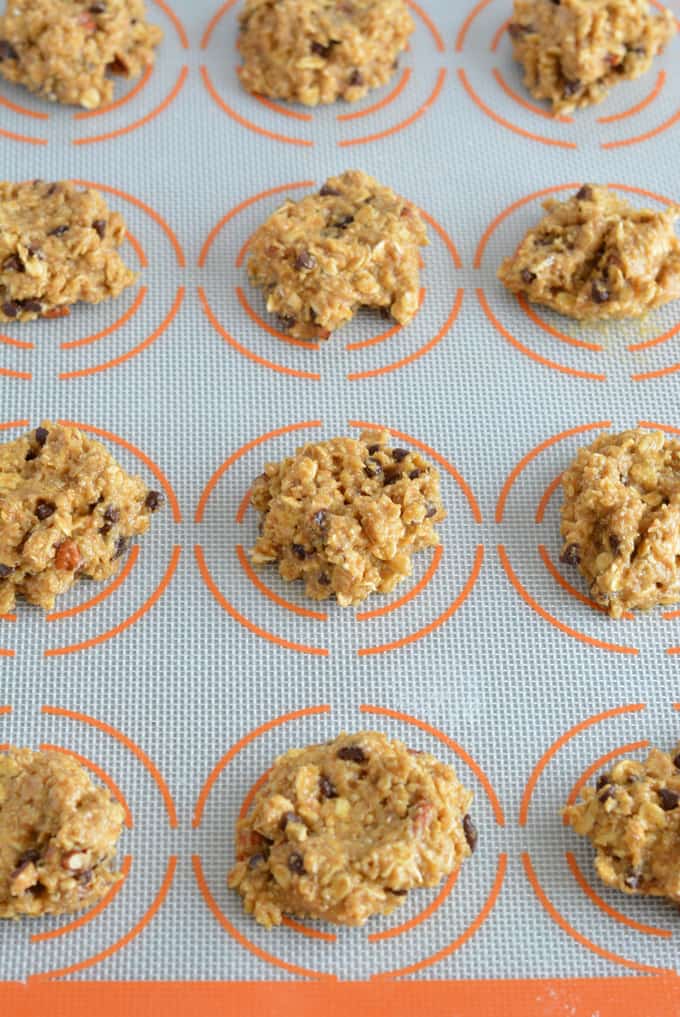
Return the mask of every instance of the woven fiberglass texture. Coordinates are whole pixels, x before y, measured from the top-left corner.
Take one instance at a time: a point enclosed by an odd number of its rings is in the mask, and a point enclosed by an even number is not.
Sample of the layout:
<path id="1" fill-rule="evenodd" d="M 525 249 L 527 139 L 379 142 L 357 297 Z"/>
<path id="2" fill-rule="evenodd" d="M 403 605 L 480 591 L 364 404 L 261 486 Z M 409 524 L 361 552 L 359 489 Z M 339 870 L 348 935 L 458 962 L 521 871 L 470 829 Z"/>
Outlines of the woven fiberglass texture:
<path id="1" fill-rule="evenodd" d="M 356 979 L 391 970 L 410 978 L 599 976 L 624 972 L 619 963 L 674 968 L 673 941 L 617 921 L 592 901 L 574 877 L 574 864 L 610 907 L 648 928 L 673 929 L 678 914 L 663 902 L 633 900 L 596 885 L 590 848 L 561 825 L 560 809 L 580 775 L 598 758 L 632 742 L 674 746 L 680 727 L 675 710 L 680 622 L 659 612 L 615 624 L 568 593 L 550 571 L 580 586 L 559 564 L 559 491 L 535 520 L 544 493 L 576 452 L 607 420 L 618 430 L 646 421 L 680 428 L 678 303 L 636 324 L 584 329 L 546 313 L 533 322 L 496 281 L 496 267 L 540 213 L 538 193 L 594 181 L 626 187 L 632 200 L 654 205 L 679 198 L 680 37 L 641 80 L 619 86 L 603 105 L 557 122 L 529 104 L 503 28 L 512 8 L 507 0 L 425 0 L 412 6 L 418 29 L 393 81 L 354 107 L 272 109 L 239 89 L 235 40 L 239 6 L 179 0 L 148 3 L 149 16 L 166 30 L 155 70 L 129 102 L 94 116 L 76 116 L 4 83 L 0 86 L 2 179 L 73 178 L 102 185 L 144 252 L 139 284 L 113 304 L 76 308 L 68 318 L 10 327 L 0 345 L 2 413 L 8 439 L 47 416 L 96 427 L 123 464 L 171 492 L 123 585 L 90 609 L 51 620 L 23 603 L 1 629 L 0 687 L 0 743 L 58 746 L 86 757 L 109 774 L 129 802 L 134 826 L 121 839 L 121 856 L 133 859 L 125 885 L 104 911 L 77 931 L 33 943 L 30 936 L 59 927 L 58 920 L 2 924 L 2 979 L 64 969 L 77 979 L 296 979 L 302 969 Z M 367 726 L 377 728 L 450 761 L 474 792 L 479 848 L 440 907 L 397 936 L 366 938 L 415 917 L 437 897 L 437 891 L 414 893 L 394 917 L 320 939 L 283 927 L 267 934 L 243 913 L 240 898 L 226 890 L 236 816 L 246 793 L 280 751 Z M 304 594 L 268 568 L 256 576 L 298 613 L 265 596 L 248 575 L 237 552 L 252 546 L 258 525 L 252 508 L 235 518 L 250 483 L 267 460 L 280 458 L 309 438 L 353 434 L 362 420 L 394 428 L 400 445 L 423 443 L 438 456 L 446 507 L 441 560 L 422 591 L 395 610 L 365 620 L 358 616 L 404 598 L 434 563 L 430 552 L 417 557 L 413 582 L 354 611 L 321 604 L 325 620 L 307 616 Z M 249 285 L 240 254 L 254 228 L 286 195 L 299 195 L 349 167 L 362 168 L 414 201 L 427 213 L 431 246 L 424 251 L 424 303 L 414 323 L 380 342 L 350 349 L 390 327 L 368 312 L 315 350 L 293 346 L 262 328 L 263 300 Z M 59 613 L 74 608 L 100 592 L 83 582 L 58 602 Z M 558 927 L 557 913 L 600 954 Z M 159 896 L 163 901 L 149 923 L 136 929 Z"/>

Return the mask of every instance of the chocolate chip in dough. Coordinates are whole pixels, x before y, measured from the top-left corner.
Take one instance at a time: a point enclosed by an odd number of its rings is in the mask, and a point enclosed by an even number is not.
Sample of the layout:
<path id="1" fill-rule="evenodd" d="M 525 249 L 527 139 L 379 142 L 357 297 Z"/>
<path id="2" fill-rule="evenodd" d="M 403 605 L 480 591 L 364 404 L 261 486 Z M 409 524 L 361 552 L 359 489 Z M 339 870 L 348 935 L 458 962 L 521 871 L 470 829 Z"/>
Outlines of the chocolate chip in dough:
<path id="1" fill-rule="evenodd" d="M 322 775 L 319 780 L 319 789 L 322 796 L 327 799 L 334 799 L 339 797 L 336 787 L 328 776 Z"/>
<path id="2" fill-rule="evenodd" d="M 162 504 L 163 498 L 160 492 L 153 490 L 147 494 L 145 501 L 145 505 L 151 512 L 155 512 Z"/>
<path id="3" fill-rule="evenodd" d="M 34 433 L 35 439 L 37 443 L 40 447 L 44 446 L 47 440 L 49 433 L 47 429 L 43 427 L 38 427 Z"/>
<path id="4" fill-rule="evenodd" d="M 96 220 L 92 223 L 92 227 L 97 233 L 102 240 L 105 236 L 107 224 L 105 220 Z"/>
<path id="5" fill-rule="evenodd" d="M 39 520 L 44 521 L 56 512 L 56 506 L 54 503 L 46 501 L 39 501 L 35 510 L 35 515 Z"/>
<path id="6" fill-rule="evenodd" d="M 302 875 L 305 873 L 304 860 L 302 855 L 298 852 L 295 852 L 288 856 L 288 867 L 291 872 L 298 875 Z"/>
<path id="7" fill-rule="evenodd" d="M 658 794 L 661 806 L 664 811 L 669 812 L 675 810 L 680 803 L 680 794 L 668 788 L 663 788 L 659 790 Z"/>
<path id="8" fill-rule="evenodd" d="M 580 549 L 578 545 L 574 544 L 569 544 L 564 550 L 560 556 L 560 561 L 564 564 L 572 566 L 576 566 L 581 562 L 580 553 Z"/>
<path id="9" fill-rule="evenodd" d="M 356 745 L 352 746 L 345 746 L 338 750 L 337 757 L 342 760 L 357 763 L 365 762 L 367 758 L 365 752 L 361 747 Z"/>
<path id="10" fill-rule="evenodd" d="M 53 236 L 60 237 L 64 235 L 69 229 L 69 225 L 63 224 L 58 226 L 54 229 L 48 233 L 48 236 Z"/>
<path id="11" fill-rule="evenodd" d="M 466 814 L 463 819 L 463 831 L 471 853 L 474 853 L 478 840 L 478 831 L 470 816 Z"/>
<path id="12" fill-rule="evenodd" d="M 298 270 L 311 270 L 316 266 L 317 262 L 315 257 L 309 251 L 305 250 L 298 254 L 295 265 Z"/>
<path id="13" fill-rule="evenodd" d="M 9 59 L 14 60 L 18 60 L 18 54 L 15 48 L 6 40 L 0 40 L 0 62 Z"/>

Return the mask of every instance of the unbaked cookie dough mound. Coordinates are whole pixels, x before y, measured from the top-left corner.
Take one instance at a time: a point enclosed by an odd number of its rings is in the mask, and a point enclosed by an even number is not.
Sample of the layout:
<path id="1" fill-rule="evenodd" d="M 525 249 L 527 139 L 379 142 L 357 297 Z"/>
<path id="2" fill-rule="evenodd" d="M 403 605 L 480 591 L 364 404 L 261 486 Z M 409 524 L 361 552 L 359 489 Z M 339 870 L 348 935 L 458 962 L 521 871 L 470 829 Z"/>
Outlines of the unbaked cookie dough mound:
<path id="1" fill-rule="evenodd" d="M 680 206 L 672 206 L 662 211 L 637 208 L 611 190 L 598 186 L 584 185 L 573 197 L 563 201 L 552 199 L 542 204 L 547 214 L 524 238 L 515 253 L 502 263 L 498 276 L 511 293 L 524 295 L 529 301 L 546 306 L 564 315 L 581 320 L 634 318 L 680 297 L 680 241 L 673 228 L 680 215 Z"/>
<path id="2" fill-rule="evenodd" d="M 162 29 L 147 23 L 144 0 L 7 0 L 6 13 L 0 19 L 0 74 L 12 82 L 20 84 L 50 100 L 94 109 L 110 101 L 113 95 L 113 83 L 106 73 L 135 78 L 154 60 L 154 47 L 162 40 Z"/>
<path id="3" fill-rule="evenodd" d="M 58 595 L 70 588 L 79 576 L 103 581 L 117 573 L 132 538 L 148 530 L 150 514 L 160 506 L 162 499 L 158 492 L 149 490 L 140 478 L 127 475 L 102 444 L 73 427 L 59 426 L 46 421 L 35 430 L 0 447 L 0 615 L 13 609 L 17 595 L 50 611 Z"/>
<path id="4" fill-rule="evenodd" d="M 669 11 L 652 14 L 648 0 L 516 0 L 510 31 L 515 57 L 524 68 L 524 83 L 533 96 L 550 101 L 554 113 L 559 114 L 601 102 L 615 85 L 624 80 L 637 78 L 649 69 L 655 56 L 663 50 L 676 31 L 675 19 Z"/>
<path id="5" fill-rule="evenodd" d="M 287 581 L 303 579 L 308 596 L 322 601 L 334 595 L 341 606 L 357 605 L 374 592 L 387 593 L 412 573 L 412 553 L 440 542 L 434 526 L 446 517 L 440 495 L 438 471 L 417 452 L 391 447 L 388 432 L 364 432 L 359 439 L 341 438 L 306 445 L 281 463 L 269 463 L 252 487 L 252 504 L 261 515 L 260 535 L 251 553 L 254 564 L 278 563 L 280 575 Z"/>
<path id="6" fill-rule="evenodd" d="M 228 884 L 242 895 L 246 911 L 267 928 L 281 923 L 283 913 L 352 926 L 361 926 L 374 914 L 390 914 L 413 888 L 435 886 L 469 857 L 477 842 L 477 832 L 468 814 L 473 795 L 458 782 L 454 770 L 428 754 L 412 752 L 400 742 L 373 731 L 351 735 L 343 734 L 330 743 L 292 750 L 278 758 L 246 817 L 238 822 L 236 843 L 237 863 L 229 875 Z"/>
<path id="7" fill-rule="evenodd" d="M 59 752 L 35 752 L 28 749 L 11 748 L 8 752 L 0 754 L 0 918 L 17 918 L 23 916 L 59 915 L 90 907 L 103 897 L 120 875 L 111 868 L 124 820 L 124 809 L 107 791 L 94 785 L 85 769 L 73 759 Z"/>
<path id="8" fill-rule="evenodd" d="M 103 196 L 95 190 L 78 188 L 70 182 L 47 183 L 37 180 L 25 183 L 0 182 L 0 321 L 28 321 L 78 302 L 96 303 L 115 297 L 136 281 L 136 273 L 127 268 L 117 251 L 125 237 L 125 226 L 122 216 L 110 210 Z"/>
<path id="9" fill-rule="evenodd" d="M 653 748 L 644 763 L 629 759 L 622 760 L 598 779 L 596 787 L 584 787 L 581 801 L 565 809 L 566 819 L 577 833 L 589 838 L 596 849 L 595 867 L 598 874 L 605 884 L 629 894 L 667 897 L 675 903 L 680 903 L 680 744 L 671 754 Z"/>
<path id="10" fill-rule="evenodd" d="M 578 567 L 588 584 L 593 599 L 608 610 L 612 618 L 620 618 L 624 610 L 645 610 L 657 605 L 670 605 L 680 600 L 680 442 L 667 438 L 659 431 L 632 430 L 617 434 L 603 434 L 588 447 L 580 449 L 574 461 L 564 475 L 561 533 L 563 539 L 562 562 Z"/>
<path id="11" fill-rule="evenodd" d="M 276 99 L 293 100 L 309 106 L 331 103 L 339 99 L 356 102 L 371 89 L 385 84 L 395 73 L 398 55 L 404 50 L 415 27 L 404 0 L 246 0 L 240 19 L 240 34 L 238 44 L 243 60 L 240 76 L 243 86 L 249 91 Z"/>
<path id="12" fill-rule="evenodd" d="M 252 238 L 248 268 L 251 281 L 265 291 L 267 311 L 278 315 L 279 324 L 297 339 L 327 339 L 332 332 L 351 319 L 360 307 L 382 308 L 403 326 L 412 320 L 419 308 L 420 247 L 428 244 L 426 225 L 415 206 L 361 171 L 349 171 L 327 180 L 319 192 L 294 202 L 291 198 L 265 221 Z"/>

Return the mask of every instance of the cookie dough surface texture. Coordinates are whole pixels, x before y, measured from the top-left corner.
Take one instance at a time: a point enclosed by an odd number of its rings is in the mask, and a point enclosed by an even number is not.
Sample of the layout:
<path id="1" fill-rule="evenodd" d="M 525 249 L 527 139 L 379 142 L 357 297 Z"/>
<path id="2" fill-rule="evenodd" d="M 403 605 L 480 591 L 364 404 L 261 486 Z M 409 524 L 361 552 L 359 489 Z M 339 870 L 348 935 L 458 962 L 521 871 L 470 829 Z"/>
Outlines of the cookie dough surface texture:
<path id="1" fill-rule="evenodd" d="M 0 321 L 26 321 L 81 301 L 95 303 L 115 297 L 136 281 L 136 273 L 127 268 L 117 251 L 125 237 L 125 226 L 122 216 L 109 208 L 101 194 L 95 190 L 78 188 L 70 182 L 48 183 L 39 180 L 26 183 L 0 182 Z"/>
<path id="2" fill-rule="evenodd" d="M 341 606 L 357 604 L 374 592 L 388 592 L 412 573 L 412 553 L 440 542 L 434 526 L 446 517 L 440 496 L 438 471 L 417 452 L 391 447 L 388 432 L 364 432 L 359 439 L 339 438 L 302 447 L 293 456 L 278 463 L 269 463 L 252 488 L 252 503 L 261 516 L 261 531 L 251 555 L 256 564 L 278 563 L 280 575 L 286 580 L 303 579 L 308 596 L 320 601 L 334 595 Z"/>
<path id="3" fill-rule="evenodd" d="M 8 0 L 6 12 L 0 19 L 0 74 L 12 82 L 20 84 L 50 100 L 94 109 L 110 101 L 113 95 L 113 84 L 106 72 L 136 78 L 154 59 L 154 48 L 161 40 L 163 30 L 146 22 L 146 10 L 142 0 Z"/>
<path id="4" fill-rule="evenodd" d="M 237 832 L 237 862 L 229 876 L 229 885 L 242 895 L 246 911 L 264 926 L 280 925 L 284 913 L 352 926 L 363 925 L 371 915 L 392 913 L 412 888 L 435 886 L 467 857 L 476 844 L 476 832 L 468 813 L 473 795 L 459 783 L 453 769 L 425 753 L 415 753 L 380 733 L 363 732 L 353 736 L 343 734 L 330 743 L 291 750 L 277 760 L 245 819 L 239 821 Z"/>
<path id="5" fill-rule="evenodd" d="M 589 447 L 581 449 L 564 475 L 561 532 L 563 540 L 562 561 L 578 567 L 588 584 L 592 598 L 615 618 L 620 618 L 624 610 L 648 609 L 656 605 L 670 605 L 680 600 L 680 444 L 657 431 L 634 430 L 616 434 L 602 434 Z"/>
<path id="6" fill-rule="evenodd" d="M 386 84 L 395 72 L 398 55 L 404 50 L 415 27 L 404 0 L 247 0 L 240 18 L 239 49 L 244 62 L 239 76 L 246 90 L 276 99 L 293 100 L 311 106 L 343 99 L 352 102 L 362 98 L 370 89 Z"/>
<path id="7" fill-rule="evenodd" d="M 425 222 L 415 206 L 361 171 L 348 171 L 325 182 L 320 192 L 297 201 L 290 199 L 268 218 L 252 238 L 248 268 L 251 281 L 265 291 L 267 310 L 279 316 L 279 323 L 298 339 L 327 339 L 332 332 L 350 320 L 361 306 L 383 309 L 403 326 L 413 319 L 419 305 L 420 247 L 428 243 Z"/>
<path id="8" fill-rule="evenodd" d="M 0 755 L 0 918 L 64 914 L 89 907 L 102 898 L 120 875 L 111 868 L 124 819 L 124 809 L 106 791 L 95 786 L 84 767 L 62 753 L 13 748 Z"/>
<path id="9" fill-rule="evenodd" d="M 596 787 L 586 787 L 579 802 L 565 809 L 565 816 L 576 833 L 588 837 L 596 849 L 596 871 L 605 884 L 629 894 L 666 897 L 680 904 L 680 745 L 671 754 L 653 748 L 645 763 L 630 759 L 617 762 L 610 772 L 599 777 Z"/>
<path id="10" fill-rule="evenodd" d="M 680 241 L 673 228 L 680 215 L 680 206 L 672 206 L 660 211 L 637 208 L 606 187 L 584 185 L 573 197 L 563 201 L 552 199 L 542 204 L 547 214 L 524 238 L 515 253 L 504 261 L 498 273 L 500 279 L 510 291 L 567 316 L 583 320 L 635 318 L 680 297 Z"/>
<path id="11" fill-rule="evenodd" d="M 624 80 L 637 78 L 649 69 L 655 56 L 663 50 L 676 32 L 675 19 L 669 11 L 653 12 L 647 0 L 526 0 L 515 0 L 514 15 L 510 30 L 515 57 L 523 67 L 525 85 L 536 99 L 549 100 L 555 113 L 564 113 L 602 101 L 614 85 Z"/>
<path id="12" fill-rule="evenodd" d="M 12 611 L 17 595 L 46 609 L 52 609 L 58 595 L 71 587 L 79 576 L 103 581 L 118 572 L 131 538 L 148 530 L 150 514 L 159 507 L 162 498 L 158 492 L 150 491 L 140 478 L 128 475 L 117 463 L 103 445 L 73 427 L 58 426 L 45 421 L 38 429 L 0 447 L 0 614 Z"/>

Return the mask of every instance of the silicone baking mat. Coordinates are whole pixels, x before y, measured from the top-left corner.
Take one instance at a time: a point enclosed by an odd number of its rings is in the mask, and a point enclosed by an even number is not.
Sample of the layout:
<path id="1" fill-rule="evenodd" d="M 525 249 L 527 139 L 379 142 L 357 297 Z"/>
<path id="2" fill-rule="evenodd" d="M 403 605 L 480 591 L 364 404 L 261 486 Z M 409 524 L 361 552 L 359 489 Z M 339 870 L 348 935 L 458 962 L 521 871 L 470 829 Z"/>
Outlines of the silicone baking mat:
<path id="1" fill-rule="evenodd" d="M 119 847 L 125 877 L 104 904 L 74 919 L 3 923 L 0 932 L 1 1013 L 160 1014 L 169 1007 L 200 1014 L 410 1013 L 416 1005 L 436 1015 L 663 1015 L 680 1013 L 677 908 L 612 892 L 595 879 L 590 846 L 563 827 L 559 809 L 606 760 L 678 741 L 680 613 L 672 609 L 614 623 L 584 602 L 583 587 L 559 562 L 559 476 L 577 448 L 606 426 L 679 428 L 680 306 L 676 303 L 638 323 L 585 328 L 511 299 L 496 279 L 496 266 L 538 216 L 544 195 L 568 193 L 585 181 L 610 183 L 634 201 L 658 207 L 680 198 L 680 36 L 640 81 L 619 85 L 603 105 L 555 120 L 530 100 L 511 57 L 506 0 L 410 2 L 417 30 L 392 82 L 357 105 L 310 110 L 258 100 L 239 88 L 235 44 L 239 4 L 155 0 L 148 15 L 166 30 L 155 67 L 105 109 L 90 113 L 54 106 L 0 83 L 0 147 L 3 179 L 71 178 L 96 184 L 130 225 L 127 259 L 140 268 L 139 284 L 113 303 L 75 309 L 68 318 L 8 327 L 0 337 L 1 422 L 7 440 L 45 418 L 75 421 L 166 495 L 166 507 L 110 585 L 78 584 L 47 617 L 24 604 L 0 623 L 0 741 L 76 753 L 127 805 L 127 826 Z M 450 761 L 473 792 L 479 849 L 455 876 L 435 891 L 414 892 L 393 916 L 354 930 L 291 922 L 268 933 L 255 924 L 226 886 L 237 816 L 255 783 L 279 751 L 362 727 L 378 729 Z M 417 556 L 412 581 L 353 610 L 310 602 L 272 569 L 253 571 L 247 555 L 258 525 L 246 493 L 262 466 L 310 439 L 357 433 L 365 423 L 385 425 L 401 446 L 419 448 L 439 464 L 447 512 L 440 549 Z M 418 203 L 429 224 L 420 313 L 408 328 L 396 329 L 367 312 L 317 348 L 276 332 L 243 262 L 252 230 L 287 196 L 299 196 L 351 166 L 362 168 Z"/>

